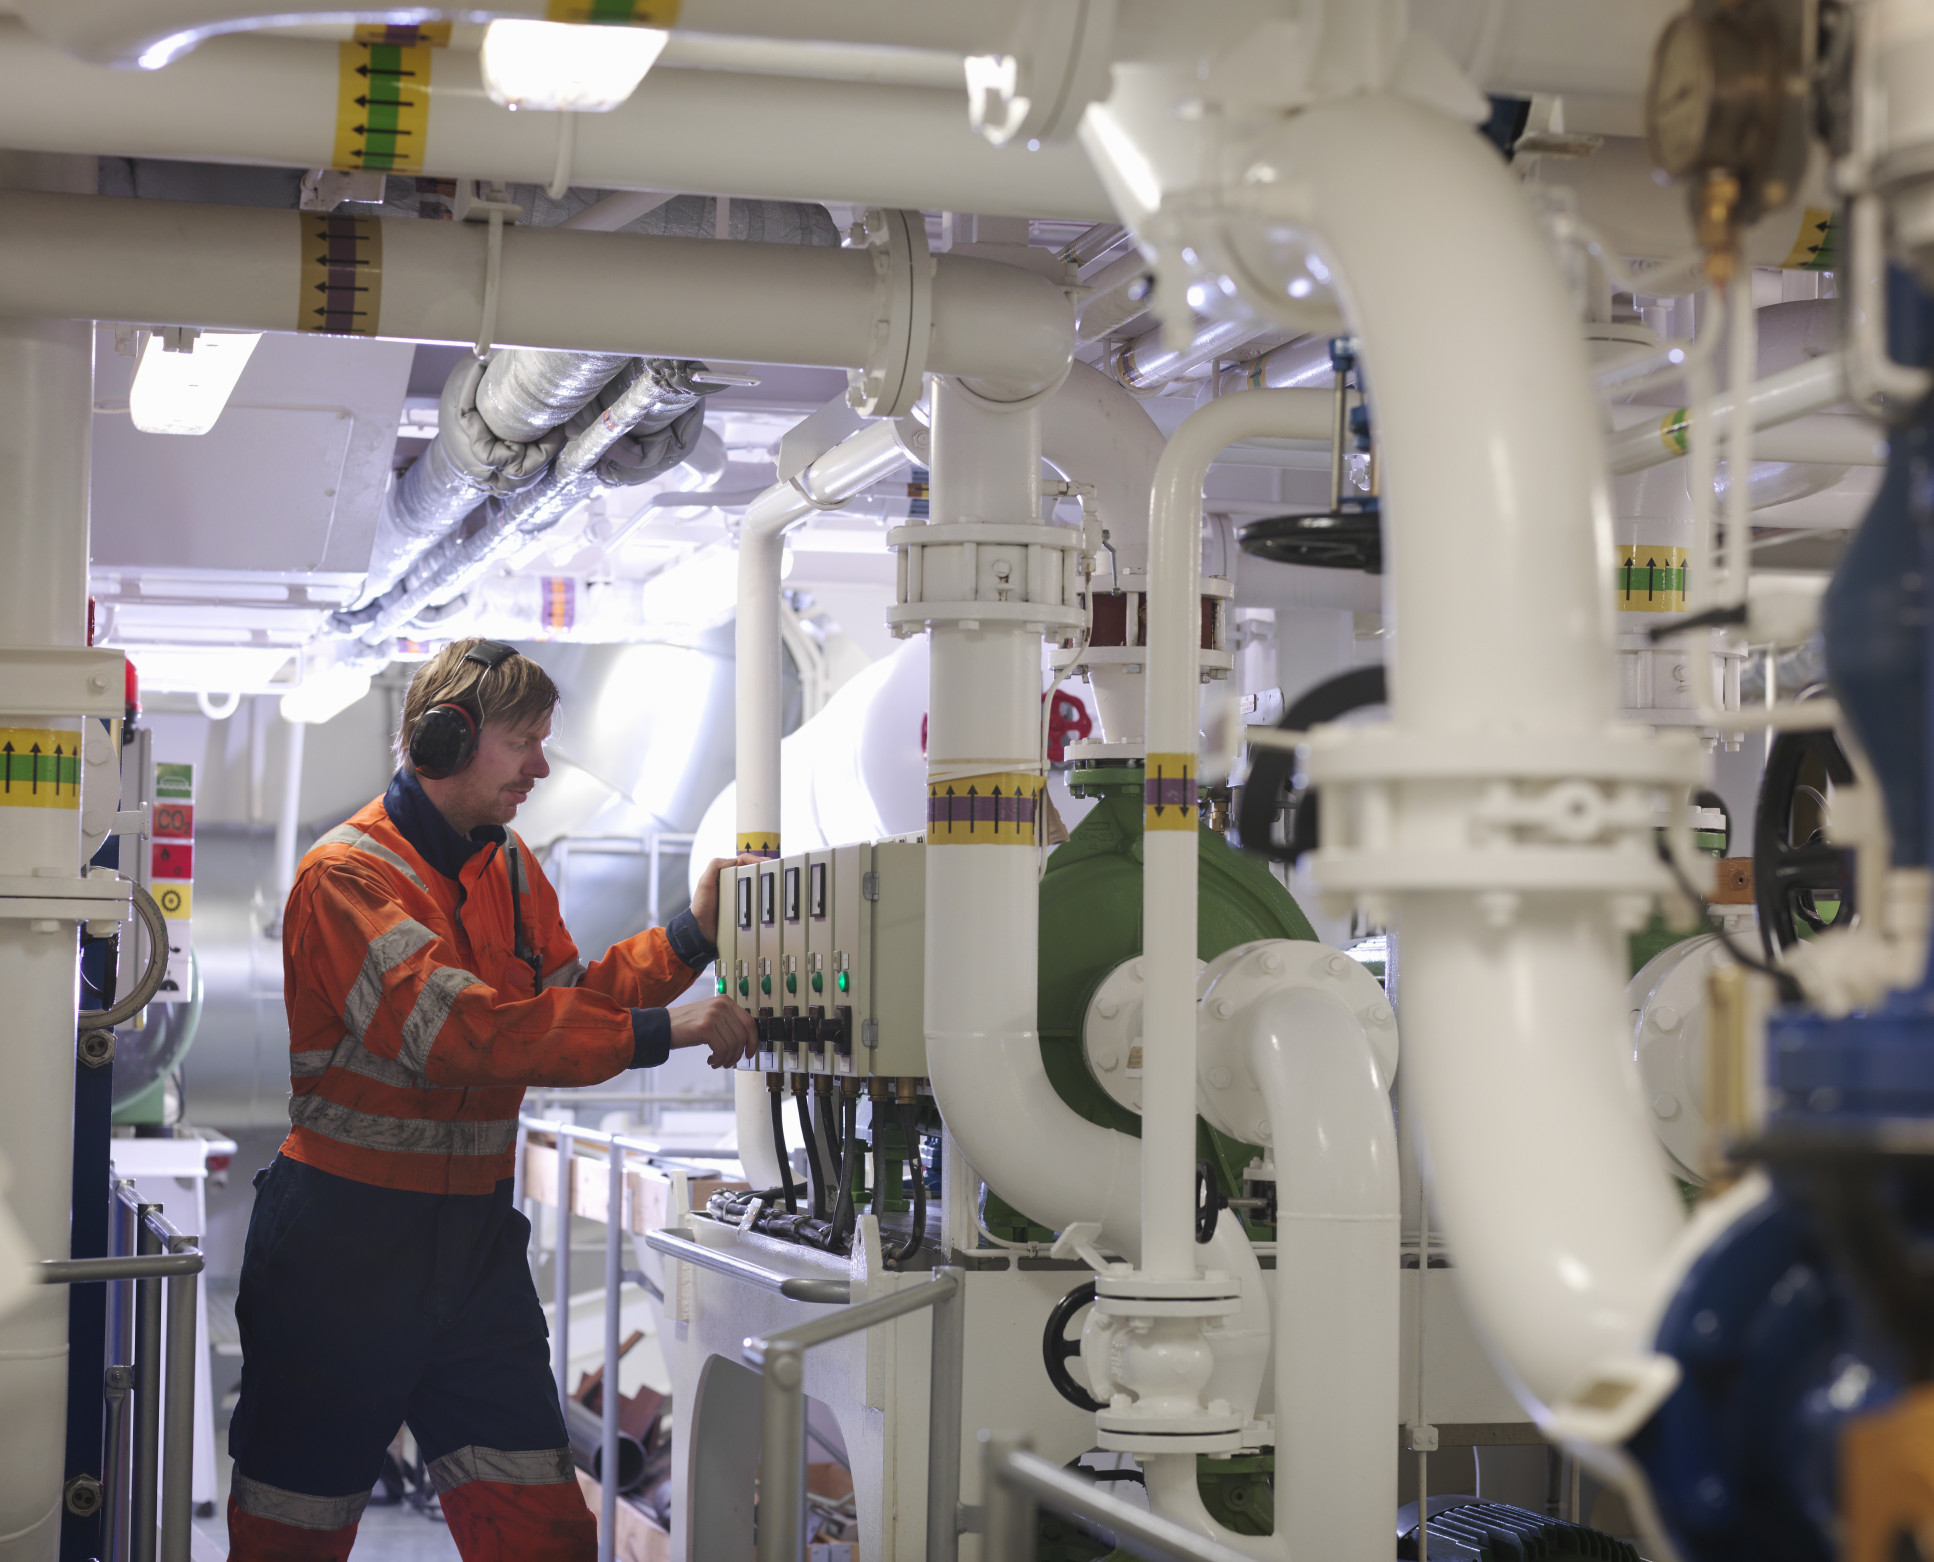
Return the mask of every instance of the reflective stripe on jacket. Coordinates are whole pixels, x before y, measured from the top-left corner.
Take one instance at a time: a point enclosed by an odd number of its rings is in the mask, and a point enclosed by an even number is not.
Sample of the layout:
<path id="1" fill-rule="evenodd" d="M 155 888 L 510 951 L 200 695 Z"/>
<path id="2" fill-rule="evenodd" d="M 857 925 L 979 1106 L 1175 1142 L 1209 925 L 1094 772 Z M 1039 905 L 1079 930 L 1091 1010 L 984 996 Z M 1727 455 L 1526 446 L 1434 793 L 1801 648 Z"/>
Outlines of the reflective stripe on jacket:
<path id="1" fill-rule="evenodd" d="M 382 1186 L 434 1193 L 485 1193 L 511 1174 L 517 1115 L 525 1087 L 595 1085 L 634 1065 L 638 1034 L 631 1011 L 667 1005 L 697 976 L 661 928 L 619 942 L 587 969 L 559 918 L 556 894 L 521 841 L 519 915 L 542 980 L 514 951 L 507 840 L 478 846 L 454 879 L 430 866 L 378 799 L 322 838 L 303 860 L 283 917 L 285 996 L 290 1030 L 293 1126 L 281 1152 L 332 1174 Z"/>

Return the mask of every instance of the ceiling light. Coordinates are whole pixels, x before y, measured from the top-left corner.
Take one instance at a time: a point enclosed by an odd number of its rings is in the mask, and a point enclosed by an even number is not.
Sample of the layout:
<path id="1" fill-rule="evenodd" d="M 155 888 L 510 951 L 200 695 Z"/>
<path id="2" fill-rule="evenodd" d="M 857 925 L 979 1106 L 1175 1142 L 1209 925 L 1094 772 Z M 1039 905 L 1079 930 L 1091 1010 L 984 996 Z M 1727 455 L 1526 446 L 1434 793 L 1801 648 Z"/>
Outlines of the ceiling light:
<path id="1" fill-rule="evenodd" d="M 282 696 L 279 707 L 281 716 L 290 723 L 319 724 L 328 722 L 367 695 L 372 683 L 371 667 L 336 664 L 310 673 L 299 686 Z"/>
<path id="2" fill-rule="evenodd" d="M 260 333 L 200 332 L 174 329 L 152 333 L 143 346 L 130 392 L 129 409 L 134 427 L 149 434 L 206 435 L 217 421 L 260 338 Z"/>
<path id="3" fill-rule="evenodd" d="M 579 25 L 530 20 L 495 20 L 487 27 L 481 49 L 481 67 L 486 92 L 492 101 L 509 108 L 602 113 L 616 108 L 630 96 L 663 50 L 669 35 L 664 30 L 617 25 Z"/>

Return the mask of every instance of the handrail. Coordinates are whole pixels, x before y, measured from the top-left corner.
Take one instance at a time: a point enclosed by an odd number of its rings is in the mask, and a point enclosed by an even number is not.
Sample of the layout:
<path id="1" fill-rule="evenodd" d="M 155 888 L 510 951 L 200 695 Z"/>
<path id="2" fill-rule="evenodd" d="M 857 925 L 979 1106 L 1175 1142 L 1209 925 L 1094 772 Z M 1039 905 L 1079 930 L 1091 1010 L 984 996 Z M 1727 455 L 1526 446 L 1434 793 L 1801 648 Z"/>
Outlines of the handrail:
<path id="1" fill-rule="evenodd" d="M 982 1432 L 984 1498 L 982 1548 L 983 1562 L 1023 1562 L 1034 1555 L 1035 1509 L 1038 1504 L 1101 1532 L 1118 1548 L 1150 1562 L 1250 1562 L 1243 1553 L 1196 1534 L 1171 1519 L 1131 1505 L 1031 1451 L 1028 1437 Z"/>
<path id="2" fill-rule="evenodd" d="M 52 1285 L 96 1283 L 163 1278 L 180 1275 L 201 1273 L 204 1267 L 203 1255 L 196 1249 L 182 1252 L 149 1256 L 109 1257 L 39 1261 L 33 1276 L 39 1283 Z"/>
<path id="3" fill-rule="evenodd" d="M 644 1234 L 646 1245 L 662 1255 L 740 1279 L 793 1300 L 830 1305 L 844 1305 L 851 1302 L 851 1287 L 848 1281 L 790 1276 L 729 1253 L 705 1247 L 688 1233 L 677 1228 L 662 1228 Z"/>
<path id="4" fill-rule="evenodd" d="M 804 1355 L 807 1350 L 925 1308 L 934 1309 L 930 1383 L 928 1539 L 928 1562 L 949 1562 L 956 1556 L 964 1294 L 962 1271 L 940 1267 L 927 1284 L 909 1287 L 775 1333 L 745 1339 L 741 1356 L 764 1377 L 757 1562 L 800 1562 L 804 1546 L 807 1484 Z"/>

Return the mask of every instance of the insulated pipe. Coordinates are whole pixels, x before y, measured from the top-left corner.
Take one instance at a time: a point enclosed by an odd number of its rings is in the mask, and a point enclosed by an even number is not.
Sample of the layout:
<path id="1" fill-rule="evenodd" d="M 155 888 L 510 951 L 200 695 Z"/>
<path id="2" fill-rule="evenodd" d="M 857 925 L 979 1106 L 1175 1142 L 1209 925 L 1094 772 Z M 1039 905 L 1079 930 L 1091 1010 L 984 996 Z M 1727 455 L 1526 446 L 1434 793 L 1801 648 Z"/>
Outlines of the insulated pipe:
<path id="1" fill-rule="evenodd" d="M 515 227 L 504 228 L 495 340 L 517 346 L 851 368 L 867 366 L 900 277 L 878 275 L 870 251 Z M 302 236 L 321 218 L 258 208 L 17 192 L 0 209 L 0 311 L 255 331 L 315 329 L 318 279 Z M 1044 277 L 993 261 L 943 254 L 933 258 L 928 371 L 1030 387 L 1050 384 L 1066 370 L 1073 312 L 1062 289 Z M 375 240 L 356 240 L 359 255 L 380 262 L 377 292 L 357 299 L 375 317 L 366 335 L 473 346 L 483 328 L 488 229 L 482 224 L 339 217 Z"/>
<path id="2" fill-rule="evenodd" d="M 1115 214 L 1079 148 L 1060 143 L 1023 156 L 990 145 L 969 128 L 966 92 L 661 67 L 625 103 L 608 113 L 575 114 L 567 175 L 580 188 L 689 190 L 727 195 L 1110 222 Z M 120 72 L 82 63 L 12 21 L 0 23 L 0 145 L 28 149 L 311 168 L 337 166 L 338 104 L 345 98 L 343 52 L 337 44 L 265 37 L 217 37 L 161 71 Z M 436 49 L 432 61 L 422 159 L 409 173 L 548 185 L 559 171 L 559 114 L 510 112 L 488 100 L 473 51 Z M 792 14 L 817 26 L 846 13 L 815 6 Z M 953 11 L 976 22 L 981 6 L 897 8 Z M 61 0 L 43 26 L 69 14 Z"/>
<path id="3" fill-rule="evenodd" d="M 1481 138 L 1414 104 L 1371 95 L 1323 104 L 1285 122 L 1256 157 L 1257 172 L 1292 180 L 1375 376 L 1392 618 L 1391 724 L 1377 737 L 1439 767 L 1389 786 L 1389 896 L 1403 935 L 1404 1109 L 1422 1130 L 1436 1199 L 1474 1318 L 1534 1414 L 1565 1403 L 1610 1362 L 1628 1363 L 1648 1352 L 1665 1260 L 1683 1220 L 1640 1103 L 1622 1027 L 1626 949 L 1604 891 L 1552 889 L 1503 900 L 1483 894 L 1485 874 L 1511 872 L 1516 855 L 1500 841 L 1452 882 L 1420 886 L 1401 863 L 1475 852 L 1473 815 L 1489 787 L 1522 783 L 1455 767 L 1455 757 L 1507 742 L 1546 765 L 1618 733 L 1608 576 L 1611 553 L 1597 407 L 1570 300 L 1524 194 Z M 1508 319 L 1471 313 L 1474 291 L 1513 300 Z M 1647 774 L 1674 773 L 1649 740 L 1630 739 Z M 1168 658 L 1170 680 L 1185 666 L 1178 629 L 1166 615 Z M 1409 238 L 1424 229 L 1445 237 L 1424 265 Z"/>
<path id="4" fill-rule="evenodd" d="M 1754 382 L 1747 393 L 1747 404 L 1755 429 L 1771 428 L 1846 402 L 1849 395 L 1843 358 L 1837 353 L 1813 358 Z M 1606 461 L 1613 474 L 1632 472 L 1685 455 L 1691 442 L 1690 411 L 1681 407 L 1659 419 L 1649 418 L 1606 439 Z M 1712 396 L 1712 413 L 1715 429 L 1729 425 L 1736 401 L 1732 392 L 1726 390 Z"/>
<path id="5" fill-rule="evenodd" d="M 0 618 L 8 648 L 81 647 L 86 633 L 89 462 L 93 377 L 93 330 L 89 322 L 0 319 L 0 463 L 10 476 L 0 493 Z M 69 1259 L 76 1018 L 79 1002 L 76 927 L 72 921 L 37 921 L 0 914 L 0 992 L 5 994 L 7 1021 L 0 1049 L 7 1089 L 0 1091 L 0 1142 L 13 1173 L 4 1194 L 35 1259 Z M 64 1287 L 36 1287 L 0 1321 L 0 1552 L 0 1559 L 51 1559 L 58 1553 L 67 1402 L 69 1300 Z M 18 881 L 37 874 L 72 879 L 81 873 L 79 808 L 0 807 L 0 874 Z M 6 693 L 23 691 L 9 679 L 0 691 L 0 727 L 79 730 L 82 722 L 43 714 L 7 715 Z"/>
<path id="6" fill-rule="evenodd" d="M 1398 1358 L 1401 1294 L 1398 1152 L 1386 1078 L 1360 1019 L 1337 996 L 1307 988 L 1268 988 L 1227 1022 L 1240 1040 L 1240 1057 L 1262 1094 L 1278 1181 L 1274 1389 L 1276 1469 L 1273 1534 L 1265 1541 L 1234 1535 L 1209 1516 L 1200 1497 L 1193 1454 L 1145 1458 L 1150 1506 L 1205 1536 L 1260 1558 L 1376 1562 L 1389 1554 L 1391 1505 L 1397 1485 Z"/>
<path id="7" fill-rule="evenodd" d="M 1197 1273 L 1193 1233 L 1196 1130 L 1197 766 L 1200 696 L 1198 665 L 1202 493 L 1211 461 L 1234 439 L 1267 435 L 1313 438 L 1328 434 L 1333 418 L 1333 396 L 1323 390 L 1258 391 L 1209 403 L 1186 419 L 1163 450 L 1152 493 L 1148 570 L 1147 777 L 1143 854 L 1144 1064 L 1142 1140 L 1142 1268 L 1152 1279 L 1191 1279 Z"/>
<path id="8" fill-rule="evenodd" d="M 1124 344 L 1113 356 L 1113 368 L 1118 379 L 1131 389 L 1149 391 L 1175 379 L 1259 334 L 1257 325 L 1247 320 L 1219 319 L 1198 323 L 1189 344 L 1180 348 L 1166 345 L 1162 328 L 1152 329 Z"/>

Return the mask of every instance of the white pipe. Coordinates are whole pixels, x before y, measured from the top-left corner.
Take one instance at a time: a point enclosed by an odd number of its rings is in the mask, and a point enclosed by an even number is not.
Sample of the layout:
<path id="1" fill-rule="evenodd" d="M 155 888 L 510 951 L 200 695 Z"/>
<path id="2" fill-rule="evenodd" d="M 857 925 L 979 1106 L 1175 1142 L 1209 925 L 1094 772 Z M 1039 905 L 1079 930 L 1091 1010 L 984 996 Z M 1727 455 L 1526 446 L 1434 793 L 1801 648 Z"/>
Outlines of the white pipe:
<path id="1" fill-rule="evenodd" d="M 611 112 L 573 115 L 575 140 L 565 173 L 580 188 L 689 190 L 720 194 L 1101 221 L 1114 217 L 1097 179 L 1076 147 L 1049 145 L 1026 155 L 994 148 L 969 129 L 966 92 L 658 67 L 626 103 Z M 341 65 L 337 44 L 261 36 L 216 38 L 161 71 L 124 72 L 84 64 L 9 20 L 0 22 L 0 144 L 26 149 L 314 168 L 334 165 Z M 487 100 L 474 51 L 434 50 L 422 163 L 408 171 L 426 176 L 549 184 L 559 170 L 557 114 L 509 112 Z M 830 17 L 834 12 L 818 6 L 799 15 Z"/>
<path id="2" fill-rule="evenodd" d="M 284 720 L 283 793 L 277 816 L 275 837 L 276 903 L 273 915 L 278 926 L 283 908 L 294 885 L 299 857 L 298 846 L 306 731 L 308 723 Z"/>
<path id="3" fill-rule="evenodd" d="M 76 647 L 85 643 L 93 333 L 91 323 L 0 319 L 0 459 L 10 477 L 0 493 L 0 614 L 9 648 Z M 0 988 L 8 1015 L 0 1053 L 7 1088 L 0 1092 L 0 1144 L 13 1173 L 4 1193 L 35 1260 L 70 1257 L 75 1020 L 78 1004 L 76 928 L 72 921 L 32 921 L 13 913 L 0 918 Z M 58 1550 L 68 1366 L 68 1301 L 65 1287 L 37 1287 L 0 1322 L 0 1544 L 0 1558 L 52 1559 Z M 0 808 L 0 873 L 17 881 L 36 874 L 72 879 L 81 872 L 78 808 Z M 0 727 L 80 730 L 82 721 L 34 713 L 9 717 L 5 694 L 22 690 L 0 678 Z"/>
<path id="4" fill-rule="evenodd" d="M 1751 383 L 1746 408 L 1755 429 L 1774 427 L 1846 402 L 1849 395 L 1845 363 L 1840 353 L 1819 356 Z M 1614 474 L 1635 471 L 1686 455 L 1691 438 L 1690 413 L 1647 420 L 1609 436 L 1605 444 L 1607 465 Z M 1714 426 L 1723 426 L 1734 419 L 1734 397 L 1731 390 L 1715 394 L 1711 402 Z"/>
<path id="5" fill-rule="evenodd" d="M 1148 558 L 1147 525 L 1149 498 L 1166 439 L 1142 403 L 1108 375 L 1077 360 L 1063 388 L 1044 404 L 1042 440 L 1045 460 L 1068 481 L 1095 485 L 1094 509 L 1125 574 L 1144 572 Z"/>
<path id="6" fill-rule="evenodd" d="M 496 344 L 657 356 L 863 367 L 887 303 L 869 251 L 513 227 L 503 230 Z M 243 207 L 18 192 L 0 208 L 0 310 L 59 318 L 98 318 L 257 331 L 315 329 L 316 276 L 306 276 L 299 214 Z M 933 260 L 930 371 L 1049 384 L 1066 369 L 1073 311 L 1061 288 L 1031 272 L 973 257 L 940 255 Z M 476 341 L 483 310 L 487 230 L 483 224 L 371 218 L 382 265 L 372 335 L 467 345 Z"/>
<path id="7" fill-rule="evenodd" d="M 1393 807 L 1386 831 L 1357 856 L 1391 866 L 1388 890 L 1403 936 L 1404 1110 L 1423 1130 L 1436 1200 L 1474 1317 L 1534 1409 L 1566 1403 L 1609 1360 L 1628 1361 L 1648 1348 L 1661 1267 L 1681 1223 L 1620 1042 L 1625 951 L 1605 893 L 1556 889 L 1499 900 L 1465 877 L 1433 888 L 1401 867 L 1473 849 L 1473 812 L 1488 786 L 1520 783 L 1456 769 L 1457 756 L 1504 740 L 1545 762 L 1573 763 L 1618 733 L 1608 580 L 1611 552 L 1597 407 L 1569 296 L 1522 191 L 1482 141 L 1417 105 L 1367 95 L 1322 105 L 1286 121 L 1255 164 L 1294 183 L 1375 377 L 1393 638 L 1391 722 L 1376 740 L 1438 766 L 1385 789 Z M 1346 876 L 1351 858 L 1325 860 L 1348 821 L 1328 812 L 1317 872 Z M 1469 311 L 1475 289 L 1513 300 L 1507 321 Z M 1470 875 L 1510 871 L 1512 848 L 1498 843 Z M 1423 228 L 1444 237 L 1425 265 L 1406 238 Z M 1664 785 L 1673 764 L 1646 757 Z M 1650 757 L 1652 740 L 1618 738 Z"/>
<path id="8" fill-rule="evenodd" d="M 1213 402 L 1190 415 L 1167 444 L 1157 469 L 1151 507 L 1148 580 L 1147 762 L 1149 787 L 1174 786 L 1176 802 L 1145 807 L 1143 906 L 1145 991 L 1142 1179 L 1143 1269 L 1154 1279 L 1189 1279 L 1197 1273 L 1192 1230 L 1195 1151 L 1195 955 L 1197 944 L 1197 820 L 1194 798 L 1199 720 L 1200 552 L 1202 492 L 1210 463 L 1233 439 L 1269 434 L 1312 438 L 1328 431 L 1332 416 L 1331 394 L 1314 390 L 1260 391 Z"/>

